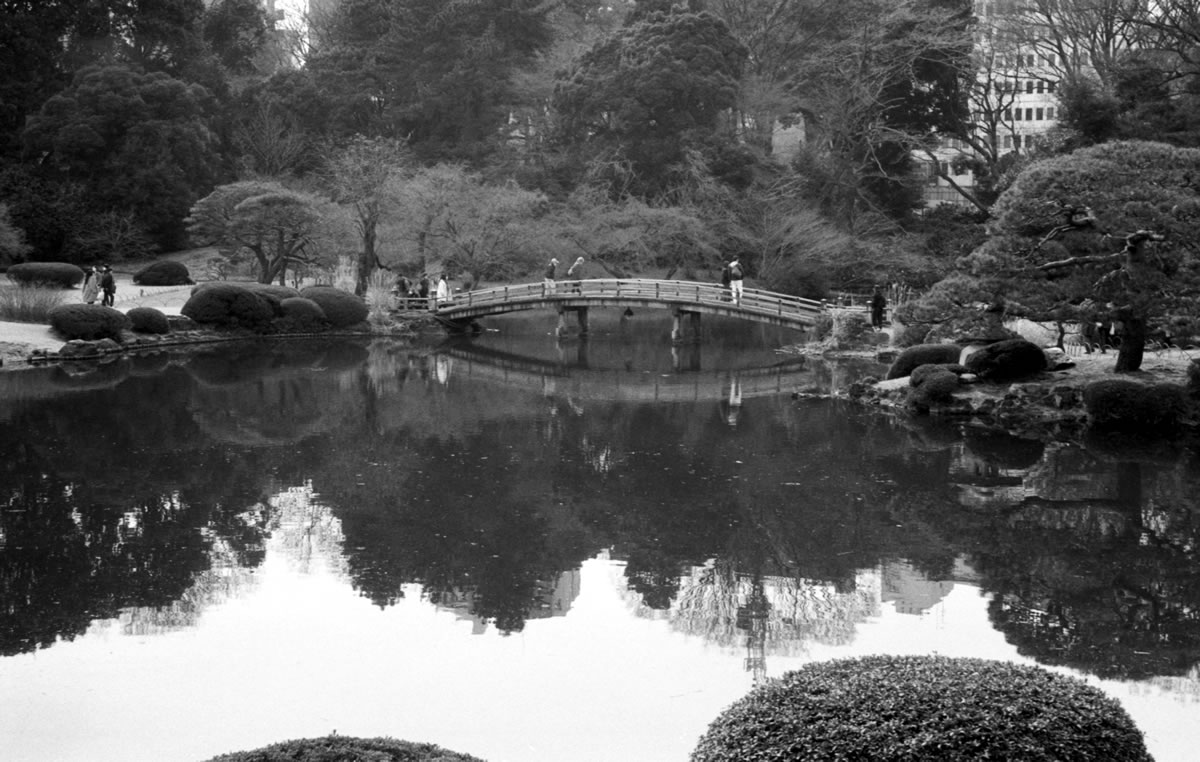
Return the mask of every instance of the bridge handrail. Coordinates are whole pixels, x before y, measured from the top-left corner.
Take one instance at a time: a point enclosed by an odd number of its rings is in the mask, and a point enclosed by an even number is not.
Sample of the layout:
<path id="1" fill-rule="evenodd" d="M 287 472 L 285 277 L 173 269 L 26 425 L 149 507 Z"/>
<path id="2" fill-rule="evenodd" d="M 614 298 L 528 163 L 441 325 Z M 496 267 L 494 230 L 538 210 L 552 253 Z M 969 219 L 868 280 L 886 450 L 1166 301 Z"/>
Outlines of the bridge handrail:
<path id="1" fill-rule="evenodd" d="M 556 282 L 553 293 L 547 293 L 545 285 L 541 282 L 498 286 L 455 294 L 452 300 L 438 305 L 439 312 L 463 308 L 537 301 L 567 301 L 577 298 L 615 298 L 729 306 L 731 293 L 727 288 L 718 284 L 688 281 L 634 278 L 630 279 L 605 279 L 561 280 Z M 760 289 L 746 288 L 743 292 L 740 307 L 745 310 L 780 315 L 796 312 L 812 314 L 826 311 L 827 307 L 823 302 Z"/>

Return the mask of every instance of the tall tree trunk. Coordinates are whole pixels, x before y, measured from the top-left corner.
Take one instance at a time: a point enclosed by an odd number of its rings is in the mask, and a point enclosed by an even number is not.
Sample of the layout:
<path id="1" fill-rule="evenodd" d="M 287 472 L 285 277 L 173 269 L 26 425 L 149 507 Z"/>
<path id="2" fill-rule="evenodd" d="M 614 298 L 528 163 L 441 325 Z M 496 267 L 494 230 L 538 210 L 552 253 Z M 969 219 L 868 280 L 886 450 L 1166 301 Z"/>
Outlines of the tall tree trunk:
<path id="1" fill-rule="evenodd" d="M 1122 321 L 1123 326 L 1117 360 L 1114 368 L 1114 372 L 1134 372 L 1139 370 L 1142 363 L 1146 339 L 1146 321 L 1144 317 L 1132 317 Z"/>
<path id="2" fill-rule="evenodd" d="M 363 219 L 362 247 L 359 256 L 355 289 L 355 294 L 360 297 L 365 296 L 370 276 L 374 270 L 377 262 L 376 247 L 376 232 L 377 226 L 374 219 Z"/>

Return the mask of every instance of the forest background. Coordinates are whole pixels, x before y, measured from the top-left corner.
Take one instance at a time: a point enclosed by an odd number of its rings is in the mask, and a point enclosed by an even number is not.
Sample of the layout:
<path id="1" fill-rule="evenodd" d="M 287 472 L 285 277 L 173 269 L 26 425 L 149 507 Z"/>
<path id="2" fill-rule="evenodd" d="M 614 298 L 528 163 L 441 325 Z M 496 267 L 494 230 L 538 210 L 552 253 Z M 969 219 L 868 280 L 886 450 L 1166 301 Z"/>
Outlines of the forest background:
<path id="1" fill-rule="evenodd" d="M 737 256 L 759 286 L 813 298 L 895 282 L 920 291 L 961 274 L 964 258 L 985 243 L 995 203 L 1030 164 L 1115 140 L 1151 140 L 1183 149 L 1200 146 L 1200 13 L 1190 1 L 1029 0 L 1014 10 L 1006 44 L 1016 49 L 1059 39 L 1090 52 L 1086 64 L 1060 57 L 1060 124 L 1032 149 L 1001 152 L 1006 73 L 972 0 L 632 0 L 346 0 L 311 4 L 301 24 L 270 17 L 257 0 L 0 0 L 0 259 L 109 263 L 213 243 L 221 253 L 216 274 L 243 268 L 279 281 L 352 259 L 361 293 L 375 270 L 412 276 L 443 270 L 470 283 L 537 277 L 548 258 L 589 260 L 591 277 L 645 274 L 713 281 L 721 264 Z M 960 189 L 963 204 L 926 209 L 921 198 L 931 168 L 948 178 L 969 165 L 975 186 Z M 975 149 L 955 167 L 917 162 L 950 138 Z M 1032 18 L 1040 39 L 1021 39 Z M 801 135 L 784 147 L 781 134 Z"/>

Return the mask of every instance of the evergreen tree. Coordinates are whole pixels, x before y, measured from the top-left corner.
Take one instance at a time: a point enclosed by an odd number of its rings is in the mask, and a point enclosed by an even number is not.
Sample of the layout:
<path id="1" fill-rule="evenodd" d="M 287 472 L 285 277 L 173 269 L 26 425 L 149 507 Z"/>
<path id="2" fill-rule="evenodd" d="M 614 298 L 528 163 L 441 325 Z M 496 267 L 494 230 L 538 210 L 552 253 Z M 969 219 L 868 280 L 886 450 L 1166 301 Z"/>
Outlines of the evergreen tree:
<path id="1" fill-rule="evenodd" d="M 1116 371 L 1139 370 L 1149 329 L 1157 327 L 1171 332 L 1194 331 L 1200 282 L 1200 202 L 1195 183 L 1200 174 L 1200 149 L 1180 149 L 1165 144 L 1130 141 L 1100 145 L 1034 164 L 1025 170 L 995 204 L 991 239 L 966 259 L 983 292 L 1007 299 L 1009 308 L 1036 318 L 1062 319 L 1069 316 L 1120 321 L 1121 328 Z"/>

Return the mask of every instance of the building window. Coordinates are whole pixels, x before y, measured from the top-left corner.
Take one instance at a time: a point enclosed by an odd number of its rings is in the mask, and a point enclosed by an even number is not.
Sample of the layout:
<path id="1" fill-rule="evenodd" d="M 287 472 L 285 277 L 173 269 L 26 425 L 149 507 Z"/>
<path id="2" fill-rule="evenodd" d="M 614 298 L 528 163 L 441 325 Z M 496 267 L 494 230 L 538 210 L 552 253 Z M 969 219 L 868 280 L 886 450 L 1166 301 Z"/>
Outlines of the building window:
<path id="1" fill-rule="evenodd" d="M 1025 84 L 1025 92 L 1028 94 L 1032 94 L 1034 91 L 1034 80 L 1027 80 Z"/>
<path id="2" fill-rule="evenodd" d="M 1020 149 L 1022 142 L 1022 136 L 1018 135 L 1012 136 L 1013 140 L 1013 147 L 1016 149 Z"/>
<path id="3" fill-rule="evenodd" d="M 1045 88 L 1045 81 L 1038 80 L 1036 86 L 1036 92 L 1040 94 L 1044 92 Z"/>
<path id="4" fill-rule="evenodd" d="M 1027 108 L 1023 111 L 1025 111 L 1025 121 L 1033 121 L 1033 108 Z"/>
<path id="5" fill-rule="evenodd" d="M 1012 135 L 1006 135 L 1003 139 L 1003 147 L 1007 149 L 1012 147 Z"/>
<path id="6" fill-rule="evenodd" d="M 1042 121 L 1044 118 L 1044 108 L 1037 108 L 1035 115 L 1037 121 Z"/>
<path id="7" fill-rule="evenodd" d="M 1018 108 L 1013 110 L 1013 121 L 1022 121 L 1022 109 Z"/>
<path id="8" fill-rule="evenodd" d="M 1054 93 L 1056 89 L 1056 81 L 1048 81 L 1047 84 L 1047 93 Z"/>
<path id="9" fill-rule="evenodd" d="M 1046 107 L 1046 118 L 1049 120 L 1055 120 L 1055 107 Z"/>
<path id="10" fill-rule="evenodd" d="M 1013 120 L 1013 113 L 1012 109 L 1005 109 L 1003 115 L 1003 120 L 1008 122 Z"/>

